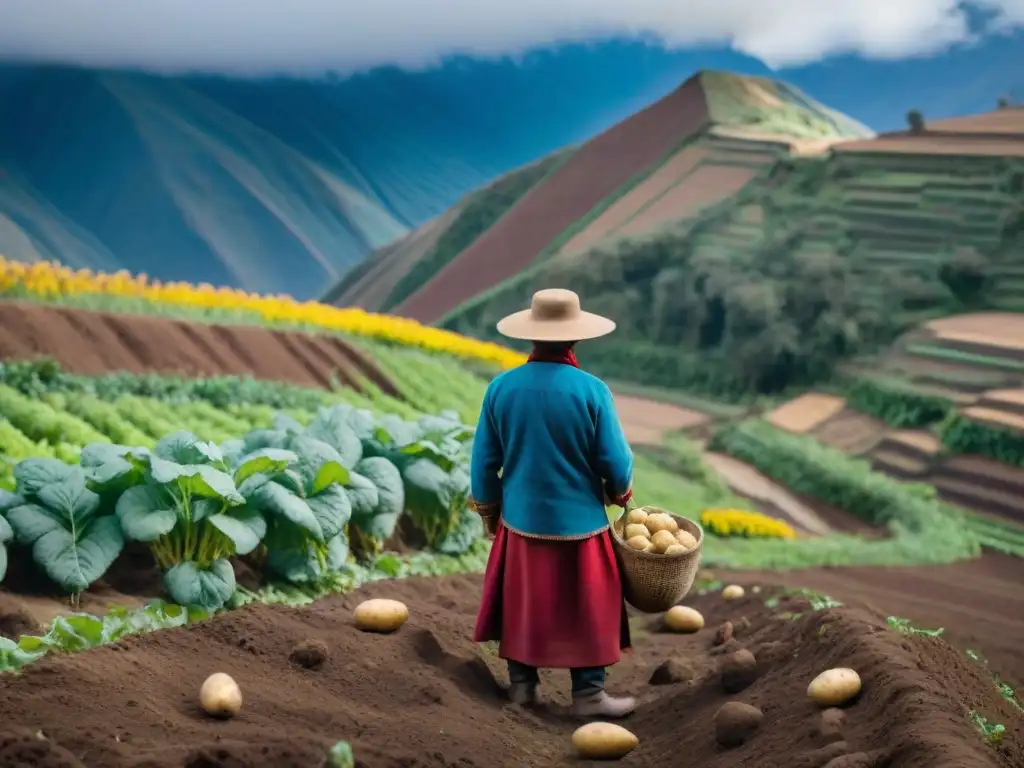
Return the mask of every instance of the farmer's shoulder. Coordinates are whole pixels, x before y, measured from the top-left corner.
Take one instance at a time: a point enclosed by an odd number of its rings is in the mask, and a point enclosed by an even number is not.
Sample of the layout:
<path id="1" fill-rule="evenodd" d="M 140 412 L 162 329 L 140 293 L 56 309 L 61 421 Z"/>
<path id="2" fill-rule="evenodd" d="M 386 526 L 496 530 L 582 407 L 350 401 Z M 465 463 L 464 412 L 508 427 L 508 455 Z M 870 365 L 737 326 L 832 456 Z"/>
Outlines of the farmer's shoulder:
<path id="1" fill-rule="evenodd" d="M 601 379 L 576 367 L 565 365 L 534 365 L 526 364 L 504 372 L 493 379 L 488 388 L 492 395 L 513 390 L 548 391 L 557 391 L 590 401 L 599 400 L 610 396 L 608 387 Z"/>

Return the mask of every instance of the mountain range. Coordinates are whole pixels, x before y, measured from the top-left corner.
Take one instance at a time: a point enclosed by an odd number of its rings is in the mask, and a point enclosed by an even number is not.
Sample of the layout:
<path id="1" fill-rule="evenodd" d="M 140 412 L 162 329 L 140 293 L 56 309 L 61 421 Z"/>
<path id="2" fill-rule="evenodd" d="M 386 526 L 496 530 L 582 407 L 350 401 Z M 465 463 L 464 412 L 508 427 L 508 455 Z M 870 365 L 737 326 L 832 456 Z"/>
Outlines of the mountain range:
<path id="1" fill-rule="evenodd" d="M 494 61 L 453 57 L 437 68 L 414 72 L 385 67 L 349 77 L 249 79 L 206 76 L 167 77 L 135 72 L 14 64 L 0 65 L 0 254 L 24 261 L 55 259 L 74 266 L 142 272 L 163 280 L 189 280 L 309 298 L 321 295 L 376 249 L 395 241 L 509 171 L 586 140 L 675 89 L 689 74 L 707 64 L 762 75 L 768 70 L 756 60 L 724 51 L 674 51 L 638 42 L 611 41 L 589 45 L 567 45 Z M 875 127 L 890 127 L 909 106 L 952 112 L 1003 90 L 1016 37 L 994 42 L 984 57 L 968 48 L 938 60 L 880 67 L 840 59 L 790 73 L 793 84 L 813 83 L 811 94 Z M 856 75 L 870 70 L 882 78 L 896 67 L 900 74 L 870 88 Z"/>

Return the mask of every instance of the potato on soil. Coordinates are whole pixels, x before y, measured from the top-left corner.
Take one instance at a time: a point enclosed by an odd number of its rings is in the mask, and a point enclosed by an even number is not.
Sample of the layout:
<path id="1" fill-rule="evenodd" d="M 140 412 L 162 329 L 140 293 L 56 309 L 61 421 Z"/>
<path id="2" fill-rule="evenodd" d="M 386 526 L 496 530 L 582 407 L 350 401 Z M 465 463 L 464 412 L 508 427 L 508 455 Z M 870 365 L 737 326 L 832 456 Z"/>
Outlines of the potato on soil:
<path id="1" fill-rule="evenodd" d="M 640 508 L 636 508 L 629 511 L 626 519 L 628 524 L 643 524 L 648 516 L 648 512 L 644 509 Z"/>
<path id="2" fill-rule="evenodd" d="M 734 600 L 742 598 L 745 593 L 743 587 L 736 585 L 727 585 L 722 591 L 721 595 L 724 600 Z"/>
<path id="3" fill-rule="evenodd" d="M 861 678 L 855 670 L 847 668 L 833 668 L 819 674 L 808 686 L 807 694 L 810 699 L 822 707 L 834 707 L 847 702 L 859 694 L 862 686 Z"/>
<path id="4" fill-rule="evenodd" d="M 674 534 L 678 529 L 678 524 L 673 517 L 665 513 L 653 513 L 648 515 L 644 523 L 652 535 L 652 536 L 660 531 L 666 531 Z"/>
<path id="5" fill-rule="evenodd" d="M 629 548 L 641 551 L 647 551 L 652 548 L 651 540 L 644 536 L 635 536 L 628 539 L 626 543 Z"/>
<path id="6" fill-rule="evenodd" d="M 650 538 L 650 534 L 647 528 L 642 524 L 628 524 L 625 528 L 625 533 L 624 538 L 629 539 L 639 536 L 646 538 Z"/>
<path id="7" fill-rule="evenodd" d="M 199 694 L 200 705 L 205 712 L 213 717 L 226 718 L 231 717 L 241 709 L 242 703 L 242 693 L 236 682 L 227 674 L 218 672 L 209 676 L 202 685 Z"/>
<path id="8" fill-rule="evenodd" d="M 653 551 L 659 554 L 663 554 L 668 548 L 676 543 L 674 536 L 668 531 L 662 530 L 652 535 L 651 540 L 653 547 Z"/>
<path id="9" fill-rule="evenodd" d="M 620 726 L 611 723 L 593 722 L 578 728 L 572 735 L 572 744 L 582 757 L 590 759 L 618 759 L 626 755 L 638 746 L 639 740 L 637 736 Z"/>
<path id="10" fill-rule="evenodd" d="M 694 549 L 697 545 L 697 540 L 690 532 L 682 529 L 679 529 L 674 533 L 677 543 L 683 546 L 688 550 Z"/>
<path id="11" fill-rule="evenodd" d="M 385 633 L 396 631 L 405 623 L 409 615 L 408 608 L 404 603 L 394 600 L 378 598 L 367 600 L 359 604 L 355 610 L 354 616 L 356 625 L 360 630 Z"/>
<path id="12" fill-rule="evenodd" d="M 703 628 L 705 624 L 705 620 L 701 613 L 691 607 L 678 605 L 672 607 L 666 613 L 664 619 L 666 627 L 673 632 L 686 633 L 691 633 L 696 632 Z"/>

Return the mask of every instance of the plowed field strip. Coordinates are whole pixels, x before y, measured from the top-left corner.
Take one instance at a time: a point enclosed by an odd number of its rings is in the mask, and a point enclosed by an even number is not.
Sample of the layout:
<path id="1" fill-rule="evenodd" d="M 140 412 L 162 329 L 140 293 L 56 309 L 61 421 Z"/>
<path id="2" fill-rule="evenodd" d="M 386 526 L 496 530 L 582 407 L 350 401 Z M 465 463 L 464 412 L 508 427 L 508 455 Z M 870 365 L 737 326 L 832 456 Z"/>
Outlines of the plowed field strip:
<path id="1" fill-rule="evenodd" d="M 641 184 L 613 204 L 585 229 L 572 238 L 562 249 L 562 253 L 571 253 L 585 250 L 611 234 L 637 214 L 643 207 L 664 193 L 689 172 L 708 154 L 708 150 L 697 147 L 687 147 L 678 153 Z"/>
<path id="2" fill-rule="evenodd" d="M 751 169 L 718 166 L 704 166 L 645 208 L 615 233 L 626 237 L 641 234 L 663 223 L 690 217 L 706 207 L 718 202 L 728 195 L 741 189 L 755 174 Z"/>
<path id="3" fill-rule="evenodd" d="M 1024 685 L 1024 656 L 1020 652 L 1020 643 L 1024 633 L 1024 560 L 996 554 L 987 554 L 981 559 L 945 566 L 910 568 L 833 568 L 780 573 L 743 573 L 742 577 L 820 590 L 843 602 L 862 601 L 892 615 L 911 619 L 924 627 L 944 627 L 946 639 L 962 648 L 972 648 L 982 652 L 989 658 L 993 670 L 1018 685 Z"/>
<path id="4" fill-rule="evenodd" d="M 587 143 L 545 180 L 526 194 L 493 226 L 451 262 L 435 278 L 396 308 L 396 313 L 432 324 L 467 299 L 517 274 L 566 229 L 635 176 L 657 162 L 689 135 L 693 134 L 707 123 L 707 110 L 700 84 L 695 79 L 668 96 Z"/>
<path id="5" fill-rule="evenodd" d="M 103 313 L 77 309 L 48 307 L 25 302 L 0 301 L 0 360 L 22 360 L 42 356 L 54 357 L 67 371 L 91 376 L 117 370 L 206 376 L 231 374 L 318 387 L 330 384 L 333 375 L 343 381 L 350 380 L 355 369 L 393 397 L 399 390 L 375 363 L 338 336 L 315 336 L 295 331 L 275 331 L 255 326 L 227 326 L 197 323 L 191 324 L 164 318 Z"/>

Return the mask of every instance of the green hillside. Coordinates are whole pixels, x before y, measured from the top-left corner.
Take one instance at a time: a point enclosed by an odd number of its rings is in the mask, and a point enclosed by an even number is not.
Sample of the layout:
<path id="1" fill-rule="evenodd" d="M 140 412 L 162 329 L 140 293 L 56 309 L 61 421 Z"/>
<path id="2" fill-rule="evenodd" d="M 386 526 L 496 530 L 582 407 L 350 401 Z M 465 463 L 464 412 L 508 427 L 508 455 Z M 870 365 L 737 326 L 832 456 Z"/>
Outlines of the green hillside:
<path id="1" fill-rule="evenodd" d="M 500 315 L 522 306 L 534 289 L 555 284 L 579 290 L 592 308 L 615 316 L 621 330 L 611 341 L 595 343 L 588 352 L 593 365 L 609 375 L 658 385 L 732 393 L 770 392 L 827 378 L 838 361 L 882 346 L 913 325 L 936 317 L 984 309 L 1024 310 L 1024 142 L 1019 156 L 994 155 L 971 141 L 951 136 L 942 149 L 931 149 L 924 137 L 903 147 L 865 141 L 816 155 L 781 157 L 736 194 L 691 220 L 676 222 L 659 231 L 535 264 L 514 278 L 459 307 L 445 318 L 445 327 L 487 338 Z"/>

